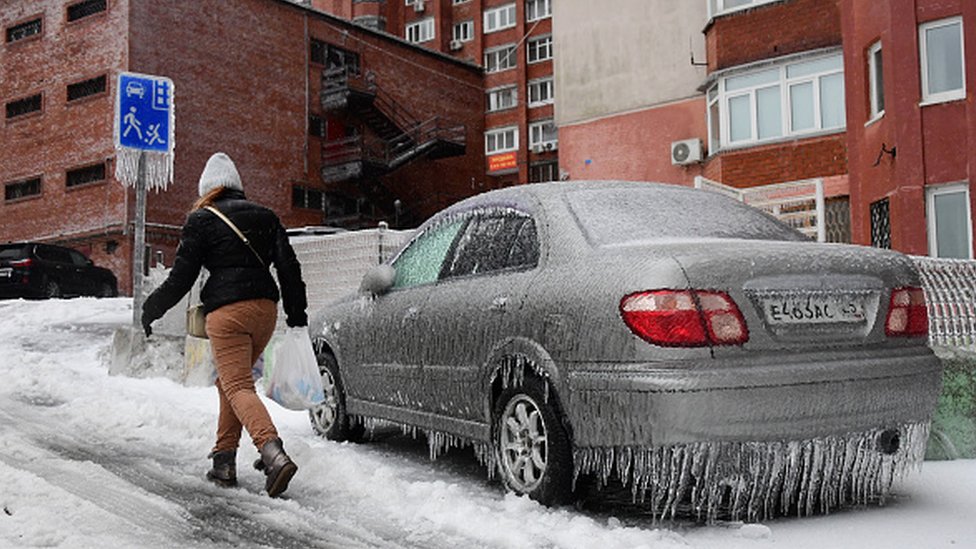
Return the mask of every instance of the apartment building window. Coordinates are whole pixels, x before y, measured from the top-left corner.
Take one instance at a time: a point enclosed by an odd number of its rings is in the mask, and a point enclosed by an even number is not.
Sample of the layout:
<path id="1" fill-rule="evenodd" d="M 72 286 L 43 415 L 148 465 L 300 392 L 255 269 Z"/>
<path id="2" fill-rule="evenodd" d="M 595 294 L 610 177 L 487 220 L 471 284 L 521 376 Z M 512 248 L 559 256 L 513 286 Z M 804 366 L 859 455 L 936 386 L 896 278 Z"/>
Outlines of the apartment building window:
<path id="1" fill-rule="evenodd" d="M 41 111 L 42 105 L 42 94 L 38 94 L 6 103 L 6 119 L 12 119 L 32 113 Z"/>
<path id="2" fill-rule="evenodd" d="M 67 101 L 70 102 L 86 97 L 102 93 L 106 91 L 107 78 L 105 74 L 97 77 L 71 84 L 67 86 Z"/>
<path id="3" fill-rule="evenodd" d="M 66 187 L 70 188 L 106 180 L 106 175 L 105 162 L 87 166 L 72 170 L 66 173 Z"/>
<path id="4" fill-rule="evenodd" d="M 552 36 L 544 36 L 539 38 L 530 39 L 527 44 L 527 59 L 528 63 L 535 63 L 552 59 Z"/>
<path id="5" fill-rule="evenodd" d="M 506 86 L 508 87 L 494 89 L 487 92 L 487 111 L 492 112 L 515 107 L 517 104 L 517 86 Z"/>
<path id="6" fill-rule="evenodd" d="M 546 150 L 553 150 L 556 146 L 558 142 L 558 133 L 553 119 L 529 123 L 529 146 L 533 148 L 542 148 Z"/>
<path id="7" fill-rule="evenodd" d="M 336 68 L 345 67 L 348 74 L 360 74 L 359 54 L 333 45 L 317 39 L 313 38 L 310 40 L 309 51 L 310 62 L 315 64 L 324 65 L 330 68 Z"/>
<path id="8" fill-rule="evenodd" d="M 962 22 L 960 16 L 919 25 L 919 40 L 921 67 L 922 103 L 933 103 L 965 98 L 965 70 Z"/>
<path id="9" fill-rule="evenodd" d="M 879 40 L 868 49 L 868 67 L 869 83 L 870 105 L 870 115 L 872 119 L 879 117 L 884 113 L 885 106 L 884 101 L 883 70 L 883 59 L 881 43 Z"/>
<path id="10" fill-rule="evenodd" d="M 526 7 L 526 21 L 531 22 L 546 18 L 552 16 L 551 4 L 551 0 L 526 0 L 525 9 Z"/>
<path id="11" fill-rule="evenodd" d="M 435 38 L 435 26 L 433 17 L 429 17 L 406 25 L 406 37 L 408 41 L 415 43 L 420 43 L 429 41 Z"/>
<path id="12" fill-rule="evenodd" d="M 529 183 L 559 181 L 559 174 L 558 161 L 551 161 L 549 162 L 535 163 L 530 165 L 529 172 Z"/>
<path id="13" fill-rule="evenodd" d="M 5 40 L 8 44 L 34 36 L 39 35 L 42 30 L 42 20 L 39 16 L 38 18 L 6 28 Z"/>
<path id="14" fill-rule="evenodd" d="M 72 22 L 107 10 L 107 0 L 86 0 L 72 4 L 67 7 L 67 21 Z"/>
<path id="15" fill-rule="evenodd" d="M 484 33 L 488 33 L 514 27 L 516 24 L 516 5 L 514 3 L 496 8 L 490 9 L 484 11 Z"/>
<path id="16" fill-rule="evenodd" d="M 309 209 L 321 211 L 325 211 L 325 194 L 322 190 L 311 189 L 300 186 L 293 186 L 292 199 L 292 206 L 296 208 Z"/>
<path id="17" fill-rule="evenodd" d="M 708 4 L 709 10 L 709 17 L 713 17 L 719 15 L 729 12 L 741 10 L 760 5 L 780 0 L 709 0 Z"/>
<path id="18" fill-rule="evenodd" d="M 484 56 L 484 68 L 485 72 L 490 73 L 498 72 L 514 68 L 516 67 L 516 48 L 514 44 L 501 47 L 485 51 Z"/>
<path id="19" fill-rule="evenodd" d="M 871 246 L 884 249 L 891 249 L 890 214 L 889 201 L 888 197 L 874 202 L 870 204 Z"/>
<path id="20" fill-rule="evenodd" d="M 386 27 L 386 18 L 381 16 L 369 15 L 361 16 L 353 18 L 353 23 L 357 24 L 364 27 L 381 31 L 385 31 Z"/>
<path id="21" fill-rule="evenodd" d="M 453 25 L 452 36 L 453 40 L 465 42 L 473 39 L 474 35 L 474 25 L 473 20 L 468 20 Z"/>
<path id="22" fill-rule="evenodd" d="M 553 77 L 547 77 L 545 78 L 529 81 L 527 85 L 528 93 L 528 107 L 538 107 L 554 103 L 553 82 Z"/>
<path id="23" fill-rule="evenodd" d="M 777 66 L 723 76 L 708 91 L 708 119 L 710 150 L 714 151 L 721 147 L 746 145 L 789 136 L 796 136 L 823 131 L 842 130 L 845 126 L 845 112 L 843 62 L 841 53 L 789 62 L 780 62 Z"/>
<path id="24" fill-rule="evenodd" d="M 455 5 L 463 4 L 468 2 L 471 0 L 452 0 L 452 4 Z"/>
<path id="25" fill-rule="evenodd" d="M 4 184 L 4 193 L 5 201 L 12 201 L 31 196 L 39 195 L 41 192 L 41 177 L 35 177 L 25 180 L 12 182 Z"/>
<path id="26" fill-rule="evenodd" d="M 514 151 L 518 149 L 518 128 L 514 126 L 490 130 L 485 133 L 485 140 L 486 154 L 493 154 Z"/>
<path id="27" fill-rule="evenodd" d="M 970 211 L 969 183 L 960 183 L 926 188 L 926 195 L 929 253 L 932 257 L 964 259 L 972 259 L 972 219 Z"/>

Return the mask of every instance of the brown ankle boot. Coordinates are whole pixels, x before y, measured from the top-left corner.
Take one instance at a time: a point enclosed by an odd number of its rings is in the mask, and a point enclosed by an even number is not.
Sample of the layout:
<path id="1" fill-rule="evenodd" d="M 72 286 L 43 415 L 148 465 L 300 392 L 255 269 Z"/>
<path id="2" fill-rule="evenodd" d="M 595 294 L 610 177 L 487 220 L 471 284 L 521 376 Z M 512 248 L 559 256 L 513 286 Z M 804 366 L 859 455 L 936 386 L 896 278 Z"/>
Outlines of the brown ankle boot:
<path id="1" fill-rule="evenodd" d="M 276 438 L 265 443 L 260 450 L 261 460 L 266 477 L 266 490 L 269 496 L 276 497 L 286 490 L 291 479 L 297 471 L 297 467 L 285 453 L 280 439 Z"/>
<path id="2" fill-rule="evenodd" d="M 232 487 L 237 485 L 236 470 L 236 450 L 225 450 L 227 451 L 211 452 L 207 457 L 213 459 L 213 467 L 207 472 L 206 477 L 208 480 L 218 485 L 226 487 Z"/>

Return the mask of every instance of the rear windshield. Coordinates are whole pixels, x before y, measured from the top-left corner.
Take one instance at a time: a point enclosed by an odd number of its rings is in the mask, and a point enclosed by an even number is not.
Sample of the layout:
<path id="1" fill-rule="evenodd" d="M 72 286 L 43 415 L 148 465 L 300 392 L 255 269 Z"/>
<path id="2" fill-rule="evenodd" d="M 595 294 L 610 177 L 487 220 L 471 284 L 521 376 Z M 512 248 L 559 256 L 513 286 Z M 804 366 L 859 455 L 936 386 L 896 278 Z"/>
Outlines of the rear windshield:
<path id="1" fill-rule="evenodd" d="M 17 246 L 0 246 L 0 260 L 6 260 L 8 261 L 24 259 L 28 257 L 28 247 L 23 245 L 19 245 Z"/>
<path id="2" fill-rule="evenodd" d="M 756 240 L 807 241 L 807 237 L 764 212 L 717 193 L 681 188 L 664 188 L 648 185 L 644 187 L 601 189 L 583 189 L 567 193 L 568 204 L 590 243 L 596 246 L 611 246 L 666 239 L 727 238 Z"/>

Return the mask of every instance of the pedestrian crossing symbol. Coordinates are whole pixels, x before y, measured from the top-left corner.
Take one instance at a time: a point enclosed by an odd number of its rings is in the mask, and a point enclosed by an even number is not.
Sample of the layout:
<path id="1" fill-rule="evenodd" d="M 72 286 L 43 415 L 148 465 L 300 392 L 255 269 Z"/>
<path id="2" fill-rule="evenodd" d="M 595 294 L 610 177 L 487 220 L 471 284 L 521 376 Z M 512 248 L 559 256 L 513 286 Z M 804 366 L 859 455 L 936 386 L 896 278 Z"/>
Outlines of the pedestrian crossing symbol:
<path id="1" fill-rule="evenodd" d="M 172 153 L 174 141 L 174 122 L 173 83 L 169 78 L 122 72 L 118 79 L 115 121 L 115 147 L 166 153 Z"/>

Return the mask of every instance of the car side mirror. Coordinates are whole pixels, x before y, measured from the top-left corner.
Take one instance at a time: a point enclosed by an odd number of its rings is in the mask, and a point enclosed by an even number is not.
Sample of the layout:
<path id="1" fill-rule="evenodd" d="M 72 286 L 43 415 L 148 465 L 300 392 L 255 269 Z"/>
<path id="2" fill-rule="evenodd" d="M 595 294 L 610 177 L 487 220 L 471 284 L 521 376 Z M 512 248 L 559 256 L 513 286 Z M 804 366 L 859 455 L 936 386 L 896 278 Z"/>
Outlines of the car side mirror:
<path id="1" fill-rule="evenodd" d="M 382 295 L 389 291 L 393 286 L 395 279 L 395 270 L 392 266 L 385 264 L 382 264 L 371 267 L 363 278 L 360 287 L 360 292 L 375 295 Z"/>

